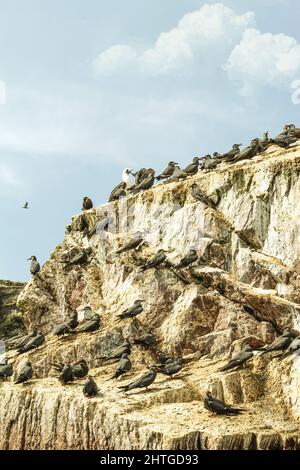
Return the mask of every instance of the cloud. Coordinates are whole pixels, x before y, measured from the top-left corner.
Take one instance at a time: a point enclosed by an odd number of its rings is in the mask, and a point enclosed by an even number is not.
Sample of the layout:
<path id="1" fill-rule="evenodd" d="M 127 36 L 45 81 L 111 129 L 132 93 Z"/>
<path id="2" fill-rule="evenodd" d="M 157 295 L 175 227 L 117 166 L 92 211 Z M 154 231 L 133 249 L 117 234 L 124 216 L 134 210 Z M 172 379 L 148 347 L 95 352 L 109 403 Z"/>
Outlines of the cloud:
<path id="1" fill-rule="evenodd" d="M 102 52 L 93 62 L 94 68 L 99 75 L 115 72 L 118 68 L 135 67 L 140 71 L 155 75 L 166 74 L 176 71 L 182 73 L 185 66 L 197 63 L 204 60 L 212 59 L 212 54 L 220 55 L 225 48 L 231 50 L 247 28 L 255 26 L 255 16 L 253 12 L 247 12 L 241 15 L 237 14 L 230 8 L 220 3 L 212 5 L 204 5 L 197 11 L 184 15 L 176 27 L 167 32 L 161 33 L 157 39 L 154 46 L 139 53 L 129 45 L 116 45 Z"/>
<path id="2" fill-rule="evenodd" d="M 247 29 L 240 43 L 234 47 L 224 68 L 230 79 L 241 84 L 242 88 L 242 93 L 246 95 L 254 91 L 255 88 L 265 86 L 283 87 L 290 86 L 291 81 L 300 71 L 300 44 L 293 38 L 284 34 L 280 34 L 262 33 L 255 29 Z"/>
<path id="3" fill-rule="evenodd" d="M 1 185 L 7 186 L 14 187 L 18 186 L 20 182 L 16 175 L 15 171 L 10 167 L 6 165 L 2 164 L 1 163 L 0 170 L 0 181 Z"/>

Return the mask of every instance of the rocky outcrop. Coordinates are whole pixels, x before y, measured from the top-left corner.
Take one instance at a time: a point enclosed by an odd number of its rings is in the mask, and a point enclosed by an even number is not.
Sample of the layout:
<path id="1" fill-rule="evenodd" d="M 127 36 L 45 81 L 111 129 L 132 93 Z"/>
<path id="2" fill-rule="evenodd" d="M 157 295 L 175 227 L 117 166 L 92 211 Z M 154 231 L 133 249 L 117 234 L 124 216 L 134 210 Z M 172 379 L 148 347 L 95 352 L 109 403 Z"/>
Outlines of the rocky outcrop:
<path id="1" fill-rule="evenodd" d="M 0 281 L 0 338 L 6 337 L 13 336 L 17 334 L 24 329 L 22 318 L 20 312 L 17 312 L 17 306 L 16 308 L 17 299 L 25 285 L 24 283 L 5 281 Z"/>
<path id="2" fill-rule="evenodd" d="M 0 448 L 87 449 L 293 449 L 300 448 L 300 420 L 299 357 L 280 362 L 269 355 L 255 356 L 244 369 L 225 374 L 219 372 L 220 366 L 246 343 L 256 348 L 272 341 L 284 328 L 291 328 L 295 335 L 300 334 L 300 306 L 299 289 L 300 271 L 299 242 L 300 146 L 296 145 L 285 151 L 272 147 L 264 155 L 229 166 L 224 164 L 214 171 L 200 173 L 184 182 L 168 182 L 135 196 L 74 216 L 62 244 L 57 247 L 39 274 L 23 290 L 17 301 L 28 330 L 37 325 L 48 337 L 44 346 L 28 355 L 34 366 L 34 379 L 29 385 L 12 387 L 8 382 L 0 387 L 0 416 L 4 432 L 0 440 Z M 107 380 L 113 373 L 115 364 L 104 364 L 97 358 L 122 342 L 125 337 L 133 337 L 149 328 L 153 330 L 159 341 L 156 348 L 185 356 L 185 366 L 178 378 L 165 380 L 161 375 L 147 392 L 121 394 L 117 382 Z M 51 362 L 77 361 L 82 357 L 86 359 L 102 392 L 96 399 L 84 399 L 80 381 L 66 387 L 59 386 Z M 58 339 L 51 335 L 52 328 L 72 311 L 82 309 L 87 303 L 101 315 L 101 329 L 93 334 L 77 334 Z M 201 401 L 208 387 L 220 398 L 247 410 L 239 417 L 210 419 Z M 121 379 L 122 384 L 135 377 L 156 359 L 153 352 L 134 345 L 132 354 L 133 370 L 129 377 Z M 137 299 L 144 299 L 144 313 L 135 320 L 117 321 L 117 315 Z M 169 263 L 141 273 L 140 266 L 160 248 L 167 250 Z M 115 251 L 139 230 L 144 233 L 146 243 L 136 250 L 117 255 Z M 177 270 L 172 267 L 189 248 L 195 248 L 199 254 L 199 262 L 191 268 Z M 190 193 L 193 181 L 217 204 L 215 208 L 196 201 Z M 106 211 L 110 217 L 109 229 L 88 235 Z M 24 358 L 8 353 L 16 368 Z M 86 255 L 76 264 L 69 262 L 82 252 Z"/>

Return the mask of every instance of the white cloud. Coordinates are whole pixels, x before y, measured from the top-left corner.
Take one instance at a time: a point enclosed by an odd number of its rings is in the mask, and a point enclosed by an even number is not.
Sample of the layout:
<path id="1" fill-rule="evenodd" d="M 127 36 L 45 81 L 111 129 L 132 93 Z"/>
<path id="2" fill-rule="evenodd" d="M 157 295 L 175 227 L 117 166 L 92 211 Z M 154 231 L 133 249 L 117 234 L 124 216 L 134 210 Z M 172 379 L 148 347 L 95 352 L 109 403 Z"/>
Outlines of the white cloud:
<path id="1" fill-rule="evenodd" d="M 155 74 L 164 74 L 174 71 L 182 71 L 185 65 L 194 63 L 200 60 L 206 60 L 216 53 L 220 56 L 224 48 L 231 50 L 234 45 L 241 37 L 246 28 L 255 26 L 255 17 L 253 12 L 247 12 L 241 15 L 237 14 L 230 8 L 220 3 L 212 5 L 204 5 L 197 11 L 184 15 L 175 28 L 160 34 L 154 46 L 139 54 L 129 45 L 116 45 L 102 52 L 96 59 L 93 64 L 99 74 L 111 73 L 120 68 L 137 66 L 140 70 Z"/>
<path id="2" fill-rule="evenodd" d="M 101 74 L 109 74 L 113 72 L 118 68 L 124 68 L 129 66 L 133 64 L 137 58 L 137 54 L 135 50 L 131 47 L 127 45 L 114 45 L 103 52 L 93 61 L 93 65 L 96 73 Z"/>
<path id="3" fill-rule="evenodd" d="M 224 68 L 227 72 L 230 79 L 239 82 L 242 86 L 242 91 L 245 95 L 251 93 L 256 87 L 268 85 L 278 87 L 290 85 L 291 80 L 300 72 L 300 44 L 292 37 L 282 34 L 262 33 L 254 28 L 246 30 L 240 43 L 234 47 Z"/>

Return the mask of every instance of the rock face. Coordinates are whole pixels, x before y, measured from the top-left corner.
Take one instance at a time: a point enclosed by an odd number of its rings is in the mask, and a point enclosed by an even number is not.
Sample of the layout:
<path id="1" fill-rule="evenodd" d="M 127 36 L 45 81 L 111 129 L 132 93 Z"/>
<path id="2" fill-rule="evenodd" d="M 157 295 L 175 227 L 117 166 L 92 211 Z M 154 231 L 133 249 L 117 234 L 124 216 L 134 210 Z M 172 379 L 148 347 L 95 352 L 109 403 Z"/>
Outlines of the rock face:
<path id="1" fill-rule="evenodd" d="M 186 181 L 162 183 L 153 189 L 115 203 L 108 204 L 73 217 L 62 244 L 57 247 L 39 274 L 23 290 L 17 302 L 27 328 L 39 327 L 47 337 L 46 343 L 38 350 L 19 357 L 11 352 L 7 354 L 17 367 L 28 356 L 34 366 L 34 379 L 27 385 L 12 386 L 7 382 L 0 387 L 1 449 L 300 449 L 300 357 L 293 357 L 280 362 L 270 354 L 254 356 L 244 369 L 225 373 L 219 372 L 220 366 L 247 343 L 257 349 L 272 340 L 286 328 L 300 335 L 300 258 L 299 254 L 300 188 L 300 145 L 295 145 L 286 151 L 273 147 L 260 157 L 228 166 L 224 163 L 217 170 L 199 173 Z M 126 337 L 132 338 L 145 332 L 149 327 L 159 340 L 156 349 L 183 356 L 185 365 L 178 377 L 170 380 L 161 374 L 147 392 L 120 392 L 117 381 L 107 379 L 113 375 L 116 365 L 96 359 L 123 342 Z M 96 398 L 89 400 L 82 395 L 82 382 L 77 381 L 67 387 L 60 386 L 51 362 L 77 362 L 82 356 L 86 359 L 101 392 Z M 82 310 L 88 303 L 101 317 L 101 327 L 96 333 L 76 334 L 58 339 L 51 334 L 52 328 L 74 310 Z M 217 398 L 246 409 L 239 417 L 210 419 L 203 405 L 203 396 L 209 387 Z M 132 350 L 132 372 L 118 381 L 124 384 L 136 377 L 155 361 L 155 351 L 134 346 Z M 143 299 L 144 311 L 137 319 L 118 322 L 117 315 L 138 299 Z M 166 249 L 169 262 L 157 268 L 142 272 L 140 267 L 161 248 Z M 137 249 L 119 254 L 115 252 L 138 231 L 143 231 L 146 243 Z M 200 259 L 192 267 L 178 270 L 172 268 L 191 247 L 197 250 Z M 194 181 L 216 205 L 197 202 L 190 193 Z M 106 211 L 110 218 L 109 230 L 92 230 Z"/>
<path id="2" fill-rule="evenodd" d="M 12 336 L 16 334 L 24 329 L 24 327 L 20 313 L 17 312 L 17 306 L 16 308 L 17 299 L 25 285 L 24 283 L 20 283 L 0 280 L 0 338 L 4 336 Z"/>

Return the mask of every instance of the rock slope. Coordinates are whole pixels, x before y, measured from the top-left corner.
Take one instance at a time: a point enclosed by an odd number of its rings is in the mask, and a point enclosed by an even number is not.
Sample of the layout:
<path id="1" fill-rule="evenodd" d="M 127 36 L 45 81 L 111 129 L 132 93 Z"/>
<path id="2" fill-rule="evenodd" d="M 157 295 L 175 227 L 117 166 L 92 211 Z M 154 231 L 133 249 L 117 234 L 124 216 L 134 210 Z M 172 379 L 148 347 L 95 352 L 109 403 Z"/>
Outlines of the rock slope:
<path id="1" fill-rule="evenodd" d="M 296 335 L 300 333 L 300 268 L 299 245 L 300 144 L 283 151 L 274 147 L 254 159 L 229 166 L 224 164 L 214 171 L 202 172 L 183 182 L 168 182 L 117 203 L 107 204 L 73 217 L 64 240 L 53 252 L 38 276 L 26 285 L 17 302 L 28 330 L 38 326 L 47 336 L 47 342 L 38 350 L 27 354 L 34 367 L 34 379 L 27 385 L 12 386 L 8 381 L 0 386 L 1 449 L 300 449 L 300 393 L 299 356 L 280 362 L 269 354 L 255 356 L 244 369 L 223 374 L 217 369 L 246 343 L 257 348 L 272 340 L 287 327 Z M 184 357 L 185 366 L 179 376 L 171 380 L 160 374 L 149 391 L 120 393 L 118 382 L 108 380 L 116 365 L 103 363 L 97 357 L 108 352 L 127 337 L 133 337 L 150 328 L 160 341 L 156 348 Z M 86 359 L 102 393 L 92 400 L 84 399 L 80 380 L 65 388 L 59 385 L 51 362 L 78 361 L 82 356 Z M 58 339 L 51 334 L 52 328 L 74 310 L 80 311 L 88 304 L 101 315 L 101 327 L 96 333 L 71 335 Z M 173 270 L 168 264 L 142 273 L 139 267 L 160 248 L 167 250 L 168 259 L 174 265 L 189 248 L 197 249 L 201 261 L 192 269 Z M 247 409 L 242 415 L 232 418 L 219 417 L 210 419 L 202 403 L 204 393 L 209 387 L 217 397 Z M 134 366 L 129 376 L 118 380 L 123 384 L 137 376 L 156 360 L 153 352 L 134 345 L 131 357 Z M 144 312 L 135 320 L 117 321 L 117 315 L 137 299 L 144 299 Z M 147 242 L 138 249 L 118 255 L 115 251 L 138 231 L 142 231 Z M 191 194 L 191 186 L 194 182 L 217 204 L 215 208 L 196 201 Z M 106 211 L 112 220 L 108 229 L 88 238 L 87 233 L 96 225 Z M 69 266 L 64 262 L 87 249 L 87 262 Z M 16 367 L 25 359 L 9 351 L 8 356 Z"/>

